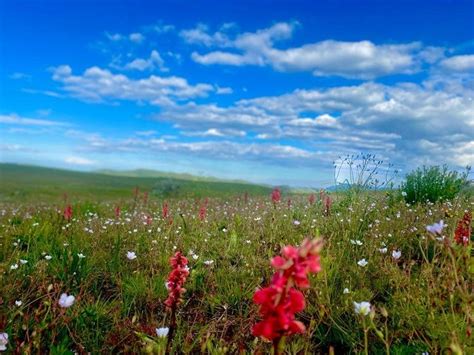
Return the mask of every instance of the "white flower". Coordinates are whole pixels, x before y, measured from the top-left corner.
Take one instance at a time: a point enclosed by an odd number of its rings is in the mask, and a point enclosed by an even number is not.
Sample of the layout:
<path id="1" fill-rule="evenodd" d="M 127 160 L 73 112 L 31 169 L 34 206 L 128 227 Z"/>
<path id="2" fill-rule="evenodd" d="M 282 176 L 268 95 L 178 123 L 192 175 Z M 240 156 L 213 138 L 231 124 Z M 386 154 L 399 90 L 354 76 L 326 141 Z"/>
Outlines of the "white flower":
<path id="1" fill-rule="evenodd" d="M 20 259 L 20 263 L 23 265 L 29 262 L 27 261 L 29 260 Z"/>
<path id="2" fill-rule="evenodd" d="M 15 270 L 18 269 L 18 264 L 12 264 L 10 267 L 11 270 Z"/>
<path id="3" fill-rule="evenodd" d="M 166 281 L 165 284 L 166 289 L 169 290 L 170 290 L 170 286 L 171 288 L 170 283 L 171 282 Z"/>
<path id="4" fill-rule="evenodd" d="M 203 262 L 205 263 L 204 264 L 209 266 L 213 264 L 215 262 L 212 260 L 207 260 Z"/>
<path id="5" fill-rule="evenodd" d="M 447 225 L 445 225 L 443 220 L 439 221 L 441 222 L 436 223 L 426 226 L 427 231 L 433 234 L 437 234 L 440 235 L 445 227 Z"/>
<path id="6" fill-rule="evenodd" d="M 78 253 L 77 256 L 81 259 L 87 257 L 82 253 Z"/>
<path id="7" fill-rule="evenodd" d="M 354 309 L 355 313 L 361 315 L 366 316 L 370 313 L 371 305 L 369 302 L 366 302 L 364 301 L 359 303 L 357 302 L 353 302 L 354 306 Z"/>
<path id="8" fill-rule="evenodd" d="M 198 255 L 194 254 L 193 253 L 192 257 L 195 261 L 196 260 L 200 257 Z"/>
<path id="9" fill-rule="evenodd" d="M 344 288 L 343 293 L 343 294 L 347 294 L 350 293 L 350 292 L 348 288 Z"/>
<path id="10" fill-rule="evenodd" d="M 8 343 L 8 334 L 6 333 L 0 333 L 0 351 L 4 351 L 8 348 L 6 346 Z"/>
<path id="11" fill-rule="evenodd" d="M 298 226 L 302 223 L 300 221 L 296 220 L 294 220 L 293 223 L 295 226 Z"/>
<path id="12" fill-rule="evenodd" d="M 406 197 L 407 195 L 408 194 L 404 191 L 402 191 L 401 194 L 403 197 Z"/>
<path id="13" fill-rule="evenodd" d="M 165 337 L 167 336 L 169 332 L 169 328 L 167 327 L 162 327 L 160 328 L 156 328 L 156 333 L 158 337 Z"/>
<path id="14" fill-rule="evenodd" d="M 401 256 L 402 252 L 401 254 L 401 251 L 397 250 L 393 250 L 392 253 L 392 258 L 396 260 L 398 260 Z"/>
<path id="15" fill-rule="evenodd" d="M 383 248 L 381 248 L 380 247 L 379 252 L 383 254 L 387 253 L 388 249 L 385 247 Z"/>
<path id="16" fill-rule="evenodd" d="M 20 300 L 16 300 L 15 303 L 16 306 L 20 307 L 22 305 L 22 301 Z"/>
<path id="17" fill-rule="evenodd" d="M 75 297 L 72 295 L 67 295 L 67 293 L 63 293 L 60 297 L 59 302 L 60 307 L 65 308 L 67 308 L 73 305 L 75 301 Z"/>
<path id="18" fill-rule="evenodd" d="M 46 255 L 45 258 L 47 260 L 51 260 L 52 258 L 52 256 L 48 255 Z"/>
<path id="19" fill-rule="evenodd" d="M 368 261 L 364 258 L 360 260 L 357 263 L 359 266 L 364 267 L 368 264 Z"/>
<path id="20" fill-rule="evenodd" d="M 132 251 L 128 251 L 127 253 L 127 257 L 129 260 L 133 260 L 137 258 L 136 253 Z"/>

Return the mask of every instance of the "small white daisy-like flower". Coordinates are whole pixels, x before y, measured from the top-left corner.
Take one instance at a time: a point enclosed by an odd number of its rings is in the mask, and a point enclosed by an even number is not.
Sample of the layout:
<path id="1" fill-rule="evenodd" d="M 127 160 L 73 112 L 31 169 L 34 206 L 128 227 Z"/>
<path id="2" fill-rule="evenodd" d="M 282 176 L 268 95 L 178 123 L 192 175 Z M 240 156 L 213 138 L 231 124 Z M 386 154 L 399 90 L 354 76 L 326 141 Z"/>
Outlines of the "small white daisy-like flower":
<path id="1" fill-rule="evenodd" d="M 447 225 L 445 225 L 443 220 L 440 220 L 440 222 L 430 225 L 426 226 L 427 231 L 433 234 L 440 235 L 445 227 Z"/>
<path id="2" fill-rule="evenodd" d="M 20 307 L 22 305 L 22 301 L 20 300 L 16 300 L 15 303 L 16 306 Z"/>
<path id="3" fill-rule="evenodd" d="M 156 328 L 156 333 L 158 337 L 165 337 L 167 336 L 169 332 L 169 328 L 167 327 L 162 327 L 160 328 Z"/>
<path id="4" fill-rule="evenodd" d="M 0 333 L 0 351 L 6 351 L 7 347 L 6 346 L 8 343 L 8 334 L 6 333 Z"/>
<path id="5" fill-rule="evenodd" d="M 393 250 L 392 253 L 392 258 L 396 260 L 398 260 L 401 256 L 401 251 L 397 250 Z"/>
<path id="6" fill-rule="evenodd" d="M 14 263 L 16 264 L 12 264 L 10 267 L 11 270 L 14 270 L 18 269 L 18 264 Z"/>
<path id="7" fill-rule="evenodd" d="M 357 302 L 353 302 L 354 306 L 354 309 L 355 313 L 360 315 L 367 316 L 370 312 L 371 308 L 371 304 L 368 302 L 364 301 L 359 303 Z"/>
<path id="8" fill-rule="evenodd" d="M 49 261 L 50 259 L 51 261 L 52 257 L 51 255 L 45 255 L 45 257 L 44 258 Z"/>
<path id="9" fill-rule="evenodd" d="M 77 256 L 81 259 L 87 257 L 82 253 L 78 253 Z"/>
<path id="10" fill-rule="evenodd" d="M 213 260 L 207 260 L 203 262 L 205 263 L 204 264 L 208 266 L 212 265 L 214 262 Z"/>
<path id="11" fill-rule="evenodd" d="M 75 297 L 72 295 L 68 295 L 67 293 L 63 293 L 60 297 L 59 302 L 60 307 L 65 308 L 67 308 L 73 305 L 75 301 Z"/>
<path id="12" fill-rule="evenodd" d="M 19 263 L 23 265 L 28 263 L 28 260 L 22 259 L 18 260 L 21 262 Z"/>
<path id="13" fill-rule="evenodd" d="M 133 260 L 137 258 L 136 253 L 132 251 L 128 251 L 126 255 L 129 260 Z"/>
<path id="14" fill-rule="evenodd" d="M 344 294 L 349 294 L 350 292 L 351 291 L 347 288 L 344 288 L 343 293 Z"/>
<path id="15" fill-rule="evenodd" d="M 357 263 L 359 266 L 364 267 L 368 264 L 368 261 L 364 258 L 360 260 Z"/>
<path id="16" fill-rule="evenodd" d="M 380 247 L 379 252 L 383 254 L 387 253 L 388 249 L 385 247 L 383 248 L 381 248 Z"/>

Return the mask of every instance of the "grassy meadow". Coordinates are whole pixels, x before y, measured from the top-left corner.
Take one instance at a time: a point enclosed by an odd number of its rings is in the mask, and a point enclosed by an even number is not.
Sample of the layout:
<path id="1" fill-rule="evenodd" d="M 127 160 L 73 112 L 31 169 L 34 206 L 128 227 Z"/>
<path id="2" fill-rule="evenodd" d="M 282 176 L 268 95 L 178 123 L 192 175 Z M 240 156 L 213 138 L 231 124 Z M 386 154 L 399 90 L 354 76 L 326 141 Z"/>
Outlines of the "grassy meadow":
<path id="1" fill-rule="evenodd" d="M 454 244 L 453 237 L 457 222 L 474 204 L 470 196 L 462 193 L 450 201 L 407 205 L 398 190 L 328 193 L 333 203 L 328 211 L 319 193 L 311 202 L 308 195 L 284 193 L 280 202 L 272 202 L 269 187 L 233 182 L 179 180 L 165 177 L 126 177 L 7 165 L 2 165 L 0 192 L 0 332 L 9 334 L 6 353 L 40 354 L 165 353 L 166 339 L 157 335 L 156 328 L 167 327 L 170 320 L 164 305 L 167 296 L 166 279 L 170 271 L 169 257 L 181 250 L 189 260 L 190 273 L 185 285 L 186 291 L 177 314 L 177 327 L 170 352 L 180 354 L 266 354 L 272 352 L 272 344 L 252 335 L 252 326 L 259 320 L 258 309 L 251 299 L 256 290 L 269 284 L 272 273 L 269 260 L 286 245 L 299 245 L 305 237 L 322 237 L 324 241 L 321 257 L 322 271 L 310 278 L 311 287 L 305 291 L 306 307 L 296 318 L 306 325 L 306 333 L 287 337 L 285 351 L 289 354 L 340 354 L 359 353 L 382 354 L 473 354 L 473 284 L 474 261 L 470 242 L 467 246 Z M 354 312 L 354 301 L 372 304 L 371 313 L 365 317 Z M 429 233 L 425 227 L 441 220 L 447 224 L 441 236 Z M 66 309 L 58 305 L 62 292 L 75 296 L 75 303 Z M 63 215 L 68 204 L 73 210 L 69 221 Z M 136 258 L 128 259 L 127 252 L 135 252 Z M 169 216 L 162 216 L 165 203 Z"/>

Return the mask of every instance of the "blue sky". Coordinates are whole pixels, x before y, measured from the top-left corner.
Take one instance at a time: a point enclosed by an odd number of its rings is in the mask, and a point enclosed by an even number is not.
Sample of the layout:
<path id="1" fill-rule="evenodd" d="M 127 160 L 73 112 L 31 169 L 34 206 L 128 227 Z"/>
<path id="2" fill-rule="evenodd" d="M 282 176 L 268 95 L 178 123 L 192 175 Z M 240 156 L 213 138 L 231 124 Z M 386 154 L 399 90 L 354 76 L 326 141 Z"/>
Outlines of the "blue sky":
<path id="1" fill-rule="evenodd" d="M 474 16 L 473 1 L 101 1 L 16 1 L 0 2 L 0 160 L 5 161 L 87 170 L 104 168 L 123 169 L 146 168 L 243 179 L 259 182 L 308 186 L 332 185 L 334 178 L 332 163 L 340 155 L 368 152 L 394 164 L 403 173 L 421 164 L 447 164 L 456 169 L 474 163 Z"/>

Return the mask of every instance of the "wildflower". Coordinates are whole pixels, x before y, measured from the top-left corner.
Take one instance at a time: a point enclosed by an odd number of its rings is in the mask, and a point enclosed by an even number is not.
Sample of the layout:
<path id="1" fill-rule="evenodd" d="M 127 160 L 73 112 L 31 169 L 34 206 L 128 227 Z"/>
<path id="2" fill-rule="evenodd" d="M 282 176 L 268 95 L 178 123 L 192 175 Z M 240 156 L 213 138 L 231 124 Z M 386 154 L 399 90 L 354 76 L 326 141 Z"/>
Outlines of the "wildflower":
<path id="1" fill-rule="evenodd" d="M 8 334 L 6 333 L 0 333 L 0 351 L 6 351 L 7 347 L 6 346 L 8 343 Z"/>
<path id="2" fill-rule="evenodd" d="M 120 206 L 116 206 L 114 212 L 115 212 L 115 216 L 117 220 L 120 216 L 121 212 Z"/>
<path id="3" fill-rule="evenodd" d="M 368 261 L 364 258 L 360 260 L 357 263 L 359 266 L 364 267 L 368 264 Z"/>
<path id="4" fill-rule="evenodd" d="M 271 195 L 272 201 L 274 204 L 280 202 L 281 198 L 281 192 L 279 188 L 274 188 Z"/>
<path id="5" fill-rule="evenodd" d="M 207 260 L 203 262 L 205 263 L 204 264 L 208 266 L 212 265 L 214 262 L 213 260 Z"/>
<path id="6" fill-rule="evenodd" d="M 298 226 L 302 223 L 300 221 L 296 220 L 294 220 L 293 223 L 295 226 Z"/>
<path id="7" fill-rule="evenodd" d="M 126 255 L 129 260 L 133 260 L 137 258 L 136 253 L 132 251 L 128 251 Z"/>
<path id="8" fill-rule="evenodd" d="M 20 259 L 20 264 L 22 264 L 23 265 L 28 263 L 28 260 L 22 259 Z"/>
<path id="9" fill-rule="evenodd" d="M 471 226 L 472 216 L 471 212 L 465 212 L 465 213 L 462 219 L 458 221 L 457 226 L 455 231 L 455 235 L 454 239 L 457 244 L 462 244 L 466 247 L 468 243 L 471 235 Z"/>
<path id="10" fill-rule="evenodd" d="M 354 306 L 354 310 L 356 314 L 366 316 L 370 313 L 371 308 L 371 304 L 368 302 L 362 301 L 364 302 L 356 303 L 358 302 L 353 302 Z"/>
<path id="11" fill-rule="evenodd" d="M 401 256 L 401 251 L 397 250 L 393 250 L 392 253 L 392 257 L 394 260 L 398 260 Z"/>
<path id="12" fill-rule="evenodd" d="M 206 217 L 207 211 L 207 208 L 205 204 L 204 204 L 200 207 L 199 214 L 199 218 L 202 222 Z"/>
<path id="13" fill-rule="evenodd" d="M 72 212 L 72 207 L 71 205 L 67 205 L 67 206 L 64 211 L 63 214 L 64 220 L 65 218 L 68 222 L 72 217 L 73 211 Z"/>
<path id="14" fill-rule="evenodd" d="M 349 294 L 350 292 L 348 288 L 344 288 L 343 293 L 344 294 Z"/>
<path id="15" fill-rule="evenodd" d="M 20 307 L 22 305 L 22 301 L 20 300 L 16 300 L 15 303 L 16 306 Z"/>
<path id="16" fill-rule="evenodd" d="M 49 261 L 50 259 L 51 261 L 52 257 L 51 255 L 45 255 L 45 257 L 44 258 Z"/>
<path id="17" fill-rule="evenodd" d="M 406 197 L 407 195 L 408 194 L 404 191 L 402 191 L 401 194 L 403 197 Z"/>
<path id="18" fill-rule="evenodd" d="M 183 256 L 181 252 L 176 252 L 174 256 L 170 258 L 170 264 L 173 270 L 171 272 L 168 277 L 168 280 L 166 285 L 168 290 L 168 297 L 165 302 L 166 306 L 173 311 L 175 310 L 177 305 L 181 302 L 181 297 L 185 290 L 183 287 L 189 273 L 189 269 L 187 267 L 188 262 L 187 258 Z"/>
<path id="19" fill-rule="evenodd" d="M 288 246 L 284 247 L 282 251 L 281 256 L 277 256 L 272 259 L 271 264 L 276 271 L 272 279 L 270 286 L 256 291 L 253 298 L 253 302 L 261 306 L 259 312 L 263 319 L 254 325 L 252 333 L 256 336 L 260 336 L 266 339 L 278 342 L 284 336 L 305 332 L 305 327 L 303 323 L 295 320 L 295 313 L 302 311 L 305 307 L 305 302 L 304 295 L 297 288 L 303 289 L 309 287 L 308 274 L 319 272 L 321 268 L 319 254 L 322 244 L 321 240 L 313 240 L 305 239 L 299 248 Z"/>
<path id="20" fill-rule="evenodd" d="M 82 253 L 78 253 L 77 256 L 81 259 L 87 257 Z"/>
<path id="21" fill-rule="evenodd" d="M 12 264 L 10 267 L 11 270 L 15 270 L 18 269 L 18 264 Z"/>
<path id="22" fill-rule="evenodd" d="M 169 207 L 167 202 L 165 202 L 162 207 L 162 215 L 163 219 L 164 219 L 168 218 L 169 214 Z"/>
<path id="23" fill-rule="evenodd" d="M 167 327 L 159 327 L 161 328 L 156 328 L 156 333 L 158 337 L 165 337 L 167 336 L 169 332 L 169 328 Z"/>
<path id="24" fill-rule="evenodd" d="M 324 210 L 323 212 L 325 216 L 329 216 L 332 203 L 332 200 L 329 195 L 326 195 L 324 201 Z"/>
<path id="25" fill-rule="evenodd" d="M 67 293 L 62 293 L 59 300 L 59 306 L 63 308 L 67 308 L 73 305 L 75 301 L 75 297 L 72 295 L 67 295 Z"/>
<path id="26" fill-rule="evenodd" d="M 436 234 L 440 235 L 445 227 L 447 225 L 445 225 L 443 220 L 440 221 L 440 222 L 430 225 L 426 226 L 427 231 L 431 233 L 436 235 Z"/>
<path id="27" fill-rule="evenodd" d="M 383 254 L 387 253 L 388 249 L 385 247 L 383 248 L 381 248 L 380 247 L 379 252 Z"/>

